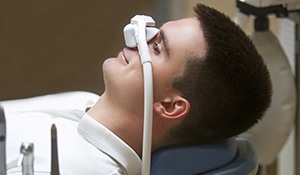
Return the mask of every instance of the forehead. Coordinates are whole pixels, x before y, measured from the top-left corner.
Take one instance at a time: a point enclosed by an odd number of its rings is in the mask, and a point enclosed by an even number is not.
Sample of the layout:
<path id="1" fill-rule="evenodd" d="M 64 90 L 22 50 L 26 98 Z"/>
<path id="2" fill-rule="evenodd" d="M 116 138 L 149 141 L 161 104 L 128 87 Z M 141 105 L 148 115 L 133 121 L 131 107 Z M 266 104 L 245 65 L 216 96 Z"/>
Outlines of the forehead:
<path id="1" fill-rule="evenodd" d="M 197 19 L 198 18 L 184 18 L 184 19 L 173 21 L 168 22 L 163 25 L 160 30 L 164 33 L 166 38 L 167 38 L 170 49 L 170 54 L 172 54 L 172 52 L 180 51 L 185 53 L 186 54 L 200 54 L 202 55 L 206 53 L 206 45 L 200 23 Z"/>

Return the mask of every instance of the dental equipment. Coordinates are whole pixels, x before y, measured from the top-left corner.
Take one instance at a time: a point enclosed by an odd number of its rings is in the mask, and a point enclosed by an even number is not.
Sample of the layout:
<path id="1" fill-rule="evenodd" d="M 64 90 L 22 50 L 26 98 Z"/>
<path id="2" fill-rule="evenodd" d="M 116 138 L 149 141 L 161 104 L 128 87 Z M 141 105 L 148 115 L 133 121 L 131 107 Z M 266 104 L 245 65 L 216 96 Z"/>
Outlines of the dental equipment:
<path id="1" fill-rule="evenodd" d="M 269 27 L 269 15 L 274 15 L 281 20 L 288 17 L 291 12 L 299 9 L 299 0 L 267 0 L 244 0 L 246 1 L 237 0 L 236 4 L 239 10 L 239 13 L 246 17 L 241 20 L 236 20 L 235 22 L 244 26 L 244 22 L 248 23 L 250 16 L 254 16 L 254 30 L 250 35 L 250 37 L 263 59 L 269 70 L 273 88 L 272 102 L 261 121 L 248 132 L 242 134 L 241 136 L 251 140 L 257 152 L 260 167 L 263 174 L 267 174 L 267 167 L 274 163 L 278 158 L 279 154 L 284 146 L 293 128 L 295 121 L 297 106 L 297 99 L 296 84 L 292 70 L 286 50 L 283 49 L 283 43 L 280 43 L 276 36 Z M 272 148 L 265 147 L 270 143 L 268 139 L 272 140 Z M 288 47 L 293 47 L 289 42 Z M 287 33 L 283 35 L 288 38 Z M 288 33 L 292 32 L 289 28 Z M 281 31 L 282 35 L 285 31 Z"/>
<path id="2" fill-rule="evenodd" d="M 249 22 L 251 14 L 255 17 L 254 24 L 254 30 L 250 36 L 258 51 L 263 58 L 270 72 L 273 88 L 272 104 L 265 114 L 261 121 L 248 132 L 241 135 L 252 141 L 257 153 L 260 166 L 261 174 L 268 174 L 267 167 L 277 162 L 278 171 L 286 172 L 283 174 L 292 174 L 285 171 L 296 169 L 298 175 L 300 171 L 300 167 L 296 165 L 300 163 L 300 155 L 298 150 L 297 141 L 299 134 L 297 125 L 299 120 L 299 104 L 297 107 L 297 102 L 299 98 L 299 83 L 297 87 L 299 71 L 293 71 L 293 68 L 297 69 L 299 65 L 299 53 L 299 34 L 300 0 L 237 0 L 236 2 L 239 12 L 234 21 L 244 29 L 245 24 Z M 279 19 L 279 32 L 277 36 L 274 34 L 269 26 L 269 15 L 275 15 Z M 292 155 L 294 150 L 296 156 L 287 156 L 284 149 L 289 150 L 287 155 Z M 296 138 L 296 146 L 289 142 L 295 140 Z M 293 137 L 295 124 L 296 135 Z M 269 147 L 270 143 L 269 140 L 272 140 L 272 147 Z M 293 145 L 295 149 L 287 145 Z M 295 158 L 295 168 L 293 168 L 294 163 Z M 283 165 L 288 163 L 288 167 Z M 293 23 L 293 27 L 289 24 Z"/>
<path id="3" fill-rule="evenodd" d="M 57 132 L 55 124 L 52 124 L 51 131 L 51 175 L 59 175 L 59 166 L 58 157 L 57 140 Z"/>
<path id="4" fill-rule="evenodd" d="M 6 145 L 5 147 L 6 139 L 6 123 L 4 110 L 2 106 L 0 104 L 0 175 L 6 175 Z"/>
<path id="5" fill-rule="evenodd" d="M 22 175 L 33 175 L 34 173 L 34 155 L 33 150 L 34 152 L 34 147 L 33 143 L 25 142 L 21 144 L 20 151 L 20 156 L 18 162 L 18 166 L 22 166 Z"/>
<path id="6" fill-rule="evenodd" d="M 149 41 L 157 34 L 159 30 L 153 27 L 147 27 L 155 25 L 155 21 L 149 16 L 139 15 L 135 15 L 131 20 L 130 24 L 126 25 L 123 30 L 124 34 L 125 42 L 126 46 L 131 48 L 137 46 L 143 67 L 144 83 L 144 118 L 143 141 L 142 164 L 142 175 L 150 175 L 151 153 L 152 131 L 152 120 L 153 98 L 153 85 L 152 70 L 151 59 L 147 43 Z"/>

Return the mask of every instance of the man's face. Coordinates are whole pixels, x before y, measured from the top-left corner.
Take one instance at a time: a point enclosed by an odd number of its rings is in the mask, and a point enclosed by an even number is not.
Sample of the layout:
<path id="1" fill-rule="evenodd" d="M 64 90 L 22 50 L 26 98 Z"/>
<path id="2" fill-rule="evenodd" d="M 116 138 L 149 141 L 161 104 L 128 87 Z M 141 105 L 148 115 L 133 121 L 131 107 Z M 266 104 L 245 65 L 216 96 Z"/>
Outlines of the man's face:
<path id="1" fill-rule="evenodd" d="M 171 81 L 182 72 L 186 56 L 192 54 L 204 55 L 206 50 L 202 31 L 200 29 L 200 25 L 196 18 L 187 18 L 177 21 L 173 21 L 166 23 L 160 28 L 160 32 L 148 43 L 152 62 L 153 76 L 154 102 L 166 97 L 168 95 L 176 92 L 172 87 Z M 129 105 L 135 104 L 139 106 L 143 105 L 143 69 L 137 49 L 130 49 L 126 48 L 115 58 L 109 58 L 104 62 L 103 67 L 104 80 L 106 85 L 106 93 L 113 95 L 117 99 L 124 102 Z"/>

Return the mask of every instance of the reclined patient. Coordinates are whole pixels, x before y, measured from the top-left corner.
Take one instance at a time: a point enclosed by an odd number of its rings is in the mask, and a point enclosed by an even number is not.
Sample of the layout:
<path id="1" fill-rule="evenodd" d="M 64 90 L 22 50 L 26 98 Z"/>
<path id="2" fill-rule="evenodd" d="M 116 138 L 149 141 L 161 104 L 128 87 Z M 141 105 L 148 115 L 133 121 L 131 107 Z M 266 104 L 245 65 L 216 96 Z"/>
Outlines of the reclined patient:
<path id="1" fill-rule="evenodd" d="M 253 44 L 240 28 L 233 23 L 227 16 L 211 8 L 198 3 L 194 8 L 195 17 L 165 23 L 154 37 L 148 43 L 153 69 L 153 117 L 152 152 L 166 147 L 199 145 L 218 142 L 240 134 L 255 125 L 270 105 L 271 97 L 271 85 L 269 73 L 261 57 Z M 50 96 L 46 106 L 38 98 L 32 99 L 36 103 L 18 103 L 21 101 L 9 101 L 3 103 L 7 117 L 7 148 L 8 174 L 20 174 L 22 168 L 17 166 L 20 150 L 20 143 L 25 142 L 34 142 L 34 174 L 49 174 L 51 170 L 50 130 L 53 123 L 56 125 L 60 174 L 120 174 L 137 175 L 141 174 L 141 165 L 144 100 L 143 74 L 140 57 L 137 49 L 124 47 L 116 57 L 108 58 L 103 64 L 102 68 L 105 86 L 105 90 L 100 97 L 94 94 L 86 93 L 80 98 L 64 103 L 64 98 L 52 100 Z"/>

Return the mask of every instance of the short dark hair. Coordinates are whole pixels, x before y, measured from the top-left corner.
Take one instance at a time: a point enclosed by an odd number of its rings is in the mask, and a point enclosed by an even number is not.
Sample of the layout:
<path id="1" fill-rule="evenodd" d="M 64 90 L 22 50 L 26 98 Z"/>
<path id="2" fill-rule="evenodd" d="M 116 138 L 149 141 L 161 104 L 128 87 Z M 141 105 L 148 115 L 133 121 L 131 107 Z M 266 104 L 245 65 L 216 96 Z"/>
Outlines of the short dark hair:
<path id="1" fill-rule="evenodd" d="M 250 128 L 259 121 L 270 104 L 272 92 L 272 87 L 269 72 L 262 58 L 249 38 L 231 19 L 222 13 L 212 8 L 199 3 L 193 8 L 204 35 L 207 51 L 204 56 L 194 55 L 188 55 L 185 64 L 183 72 L 173 80 L 173 85 L 175 89 L 179 90 L 186 99 L 190 102 L 191 106 L 190 112 L 182 122 L 170 131 L 170 143 L 182 145 L 200 144 L 213 142 L 228 138 L 239 134 Z"/>

